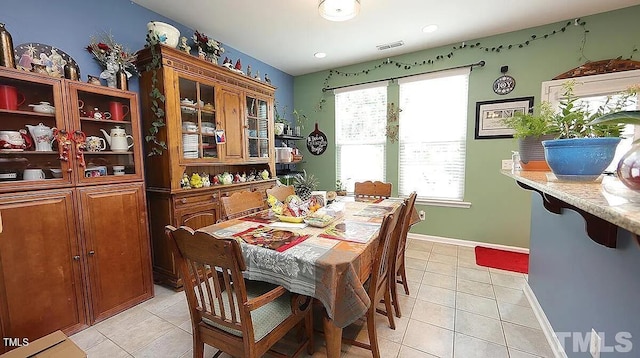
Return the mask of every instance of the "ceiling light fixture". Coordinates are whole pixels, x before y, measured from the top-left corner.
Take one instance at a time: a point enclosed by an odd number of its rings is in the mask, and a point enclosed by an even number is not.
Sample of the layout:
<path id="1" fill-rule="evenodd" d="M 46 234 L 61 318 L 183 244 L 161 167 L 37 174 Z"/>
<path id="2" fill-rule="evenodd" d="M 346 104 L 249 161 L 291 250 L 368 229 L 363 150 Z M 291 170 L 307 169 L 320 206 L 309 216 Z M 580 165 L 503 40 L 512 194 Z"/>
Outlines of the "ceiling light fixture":
<path id="1" fill-rule="evenodd" d="M 326 57 L 326 53 L 322 52 L 318 52 L 314 54 L 314 58 L 315 57 L 319 59 L 324 58 Z"/>
<path id="2" fill-rule="evenodd" d="M 428 25 L 422 28 L 422 32 L 426 33 L 430 33 L 435 32 L 438 28 L 438 26 L 434 24 L 430 24 L 432 25 Z"/>
<path id="3" fill-rule="evenodd" d="M 353 18 L 358 15 L 360 8 L 360 0 L 320 0 L 318 8 L 320 15 L 324 18 L 331 21 L 345 21 Z"/>

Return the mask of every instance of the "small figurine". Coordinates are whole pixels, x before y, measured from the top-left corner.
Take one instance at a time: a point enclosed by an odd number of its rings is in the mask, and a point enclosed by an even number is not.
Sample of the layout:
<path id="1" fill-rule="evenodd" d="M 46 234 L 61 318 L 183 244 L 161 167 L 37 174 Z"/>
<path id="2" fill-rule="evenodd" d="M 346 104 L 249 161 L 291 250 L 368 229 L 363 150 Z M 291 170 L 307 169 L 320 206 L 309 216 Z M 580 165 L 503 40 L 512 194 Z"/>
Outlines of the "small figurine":
<path id="1" fill-rule="evenodd" d="M 264 77 L 264 81 L 269 84 L 271 84 L 271 81 L 269 77 L 268 78 L 268 74 L 265 73 Z"/>
<path id="2" fill-rule="evenodd" d="M 206 54 L 199 45 L 198 47 L 198 58 L 203 59 L 203 60 L 206 59 Z"/>
<path id="3" fill-rule="evenodd" d="M 187 43 L 187 37 L 183 36 L 180 39 L 179 49 L 184 52 L 188 54 L 190 54 L 191 48 Z"/>
<path id="4" fill-rule="evenodd" d="M 223 172 L 225 173 L 221 174 L 220 181 L 222 184 L 227 185 L 232 184 L 234 179 L 233 175 L 227 172 Z"/>
<path id="5" fill-rule="evenodd" d="M 216 176 L 213 176 L 213 185 L 218 185 L 220 184 L 220 180 L 218 175 L 214 175 Z"/>
<path id="6" fill-rule="evenodd" d="M 191 187 L 196 188 L 201 188 L 203 185 L 202 180 L 199 174 L 197 173 L 193 173 L 191 177 L 190 182 Z"/>
<path id="7" fill-rule="evenodd" d="M 254 79 L 259 80 L 257 81 L 261 81 L 259 71 L 256 71 L 256 76 L 255 74 Z"/>
<path id="8" fill-rule="evenodd" d="M 242 68 L 241 61 L 239 58 L 236 62 L 235 66 L 234 67 L 236 70 L 241 71 Z"/>
<path id="9" fill-rule="evenodd" d="M 236 173 L 234 177 L 233 183 L 240 183 L 240 174 L 238 173 Z"/>
<path id="10" fill-rule="evenodd" d="M 252 72 L 251 74 L 252 69 L 251 71 L 251 66 L 249 65 L 247 65 L 246 71 L 246 75 L 251 78 Z"/>
<path id="11" fill-rule="evenodd" d="M 211 185 L 210 178 L 208 173 L 202 173 L 202 175 L 201 175 L 203 187 L 210 187 Z"/>
<path id="12" fill-rule="evenodd" d="M 96 76 L 90 75 L 88 75 L 87 83 L 97 85 L 101 85 L 100 78 Z"/>
<path id="13" fill-rule="evenodd" d="M 227 69 L 231 69 L 233 68 L 233 64 L 231 60 L 227 57 L 225 57 L 225 61 L 224 59 L 222 66 L 229 68 Z"/>
<path id="14" fill-rule="evenodd" d="M 181 188 L 186 189 L 190 189 L 191 187 L 187 173 L 185 172 L 183 175 L 183 176 L 180 183 L 181 187 Z"/>
<path id="15" fill-rule="evenodd" d="M 247 177 L 246 173 L 243 173 L 240 177 L 239 182 L 243 183 L 247 181 Z"/>

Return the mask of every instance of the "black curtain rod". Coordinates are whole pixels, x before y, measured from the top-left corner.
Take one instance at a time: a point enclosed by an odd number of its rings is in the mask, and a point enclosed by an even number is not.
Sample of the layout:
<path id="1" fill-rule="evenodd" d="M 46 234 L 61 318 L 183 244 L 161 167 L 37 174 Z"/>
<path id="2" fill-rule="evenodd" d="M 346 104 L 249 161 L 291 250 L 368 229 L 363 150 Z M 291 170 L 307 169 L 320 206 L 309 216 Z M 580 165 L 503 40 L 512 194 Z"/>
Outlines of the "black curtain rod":
<path id="1" fill-rule="evenodd" d="M 471 67 L 472 69 L 477 66 L 482 67 L 486 64 L 483 60 L 476 63 L 441 69 L 430 71 L 423 72 L 415 74 L 408 75 L 396 77 L 392 77 L 375 80 L 353 84 L 346 85 L 326 88 L 321 89 L 324 92 L 329 91 L 337 89 L 359 85 L 391 80 L 392 81 L 398 79 L 420 75 L 424 74 L 440 72 L 455 69 Z"/>

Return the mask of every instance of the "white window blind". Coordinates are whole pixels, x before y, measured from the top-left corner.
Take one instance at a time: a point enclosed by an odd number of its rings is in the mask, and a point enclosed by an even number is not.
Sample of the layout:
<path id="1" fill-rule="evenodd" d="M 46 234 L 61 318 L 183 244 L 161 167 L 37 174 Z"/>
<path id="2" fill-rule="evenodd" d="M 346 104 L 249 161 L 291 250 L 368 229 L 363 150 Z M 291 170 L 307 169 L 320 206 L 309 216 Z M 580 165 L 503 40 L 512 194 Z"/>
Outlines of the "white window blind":
<path id="1" fill-rule="evenodd" d="M 386 129 L 387 95 L 387 83 L 382 81 L 377 83 L 350 87 L 335 91 L 336 151 L 336 175 L 346 187 L 347 191 L 353 192 L 354 182 L 370 180 L 385 181 Z"/>
<path id="2" fill-rule="evenodd" d="M 399 196 L 408 196 L 412 191 L 416 191 L 420 200 L 451 201 L 462 201 L 464 196 L 467 116 L 468 100 L 468 83 L 470 68 L 464 68 L 410 77 L 399 80 L 400 92 L 399 143 Z"/>

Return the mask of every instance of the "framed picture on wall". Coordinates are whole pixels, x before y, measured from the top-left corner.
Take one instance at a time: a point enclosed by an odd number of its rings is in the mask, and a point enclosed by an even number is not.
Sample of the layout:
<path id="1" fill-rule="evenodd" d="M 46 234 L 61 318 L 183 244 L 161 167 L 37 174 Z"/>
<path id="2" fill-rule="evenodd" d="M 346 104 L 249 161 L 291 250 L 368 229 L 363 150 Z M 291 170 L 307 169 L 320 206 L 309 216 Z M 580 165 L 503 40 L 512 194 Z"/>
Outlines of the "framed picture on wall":
<path id="1" fill-rule="evenodd" d="M 504 99 L 488 101 L 481 101 L 476 103 L 476 116 L 475 139 L 513 138 L 514 130 L 508 127 L 503 123 L 503 119 L 511 117 L 517 113 L 528 113 L 533 109 L 534 97 L 521 97 L 523 98 Z"/>

